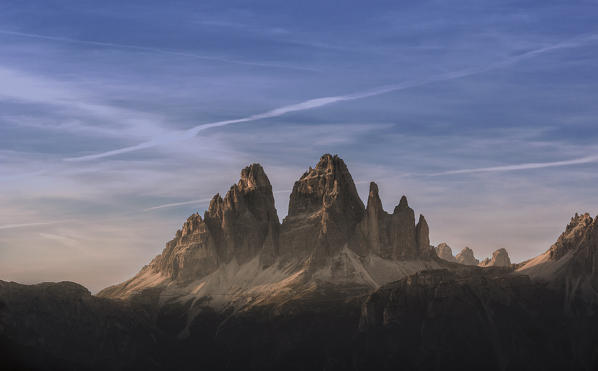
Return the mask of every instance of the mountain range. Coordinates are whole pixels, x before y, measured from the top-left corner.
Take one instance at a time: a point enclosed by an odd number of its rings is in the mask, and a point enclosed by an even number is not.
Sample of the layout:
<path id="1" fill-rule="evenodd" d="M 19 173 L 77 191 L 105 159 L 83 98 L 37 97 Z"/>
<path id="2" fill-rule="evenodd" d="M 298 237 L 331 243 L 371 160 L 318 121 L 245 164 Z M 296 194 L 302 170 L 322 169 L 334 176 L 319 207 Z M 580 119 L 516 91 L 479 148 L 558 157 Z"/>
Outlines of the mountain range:
<path id="1" fill-rule="evenodd" d="M 383 209 L 377 184 L 372 181 L 366 205 L 360 198 L 346 164 L 340 157 L 326 154 L 295 182 L 289 201 L 288 214 L 280 223 L 269 178 L 258 163 L 242 169 L 240 179 L 223 196 L 215 194 L 203 216 L 192 214 L 162 251 L 132 278 L 91 295 L 86 288 L 71 282 L 26 285 L 0 281 L 0 356 L 7 369 L 167 370 L 224 369 L 368 370 L 373 369 L 438 370 L 463 369 L 516 370 L 525 369 L 598 370 L 598 272 L 598 218 L 576 214 L 556 242 L 543 255 L 513 265 L 505 248 L 480 262 L 467 246 L 455 257 L 447 243 L 430 246 L 428 223 L 422 214 L 417 218 L 404 195 L 390 214 Z"/>

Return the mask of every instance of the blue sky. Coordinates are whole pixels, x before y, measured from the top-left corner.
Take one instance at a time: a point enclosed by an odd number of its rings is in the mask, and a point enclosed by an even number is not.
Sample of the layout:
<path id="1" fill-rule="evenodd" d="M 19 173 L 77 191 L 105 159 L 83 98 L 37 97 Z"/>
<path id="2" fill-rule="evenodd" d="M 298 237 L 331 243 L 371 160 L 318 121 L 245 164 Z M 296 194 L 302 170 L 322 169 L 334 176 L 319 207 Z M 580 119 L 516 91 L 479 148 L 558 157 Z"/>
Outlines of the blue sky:
<path id="1" fill-rule="evenodd" d="M 598 46 L 598 1 L 378 1 L 374 2 L 186 1 L 4 1 L 0 2 L 0 279 L 21 281 L 74 280 L 96 290 L 130 276 L 157 254 L 189 214 L 204 210 L 212 194 L 225 192 L 248 163 L 261 162 L 273 183 L 279 217 L 285 217 L 291 184 L 324 153 L 338 153 L 347 163 L 365 200 L 370 179 L 378 182 L 385 208 L 390 211 L 404 193 L 412 206 L 429 220 L 432 243 L 447 242 L 456 250 L 470 245 L 480 259 L 503 246 L 517 262 L 547 250 L 574 212 L 597 212 L 598 196 L 595 191 L 598 163 Z"/>

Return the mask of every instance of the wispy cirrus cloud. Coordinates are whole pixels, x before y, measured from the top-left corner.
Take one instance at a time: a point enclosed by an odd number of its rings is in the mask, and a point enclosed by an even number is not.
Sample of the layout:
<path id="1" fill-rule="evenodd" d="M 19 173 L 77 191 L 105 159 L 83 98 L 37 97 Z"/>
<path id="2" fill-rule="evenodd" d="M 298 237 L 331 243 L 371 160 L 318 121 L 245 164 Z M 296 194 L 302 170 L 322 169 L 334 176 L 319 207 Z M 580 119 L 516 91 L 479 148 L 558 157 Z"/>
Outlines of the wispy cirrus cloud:
<path id="1" fill-rule="evenodd" d="M 490 172 L 496 172 L 517 171 L 557 167 L 585 164 L 594 163 L 598 163 L 598 155 L 593 156 L 588 156 L 580 158 L 568 160 L 548 162 L 528 163 L 509 165 L 489 167 L 476 168 L 452 170 L 431 174 L 428 176 L 456 175 L 459 174 L 466 174 Z"/>
<path id="2" fill-rule="evenodd" d="M 207 203 L 210 202 L 211 198 L 203 198 L 205 199 L 200 199 L 184 201 L 171 203 L 168 203 L 155 206 L 144 209 L 142 210 L 145 212 L 161 209 L 181 206 L 194 205 L 202 205 Z"/>
<path id="3" fill-rule="evenodd" d="M 147 208 L 142 210 L 144 212 L 152 211 L 162 209 L 177 207 L 181 206 L 194 205 L 205 205 L 210 202 L 213 198 L 204 198 L 200 199 L 184 201 L 169 203 L 162 204 Z M 273 191 L 274 194 L 286 194 L 291 193 L 292 190 L 281 190 Z"/>
<path id="4" fill-rule="evenodd" d="M 115 43 L 111 42 L 104 42 L 88 40 L 82 40 L 70 38 L 45 35 L 30 33 L 7 30 L 0 30 L 0 34 L 43 40 L 78 44 L 105 47 L 124 49 L 182 57 L 191 58 L 215 62 L 228 63 L 242 65 L 268 68 L 289 69 L 315 72 L 318 70 L 308 67 L 262 62 L 241 60 L 210 56 L 164 49 L 137 45 Z"/>
<path id="5" fill-rule="evenodd" d="M 46 225 L 50 225 L 64 223 L 68 221 L 62 220 L 60 221 L 52 221 L 40 222 L 24 223 L 10 224 L 0 225 L 0 230 L 10 229 L 21 228 L 34 227 Z"/>
<path id="6" fill-rule="evenodd" d="M 303 111 L 317 108 L 340 102 L 358 100 L 384 94 L 427 85 L 432 83 L 458 79 L 505 67 L 536 56 L 556 50 L 583 46 L 598 39 L 598 33 L 580 36 L 561 42 L 538 48 L 487 65 L 444 73 L 416 80 L 408 81 L 401 83 L 378 87 L 370 90 L 351 94 L 333 96 L 311 99 L 298 103 L 280 107 L 266 112 L 251 115 L 237 119 L 225 120 L 199 125 L 183 131 L 172 132 L 136 145 L 95 154 L 77 157 L 67 158 L 68 161 L 83 161 L 94 160 L 182 141 L 196 136 L 201 132 L 213 128 L 220 127 L 278 117 L 289 113 Z"/>
<path id="7" fill-rule="evenodd" d="M 0 116 L 4 120 L 18 126 L 53 128 L 66 132 L 88 133 L 102 136 L 136 138 L 141 139 L 160 135 L 165 132 L 164 125 L 165 119 L 158 115 L 104 103 L 89 92 L 76 87 L 69 83 L 7 67 L 0 65 L 0 80 L 4 82 L 0 86 L 0 99 L 6 101 L 30 103 L 57 107 L 61 108 L 61 115 L 68 118 L 52 121 L 51 116 L 42 118 L 32 115 L 28 115 L 24 117 L 11 116 L 6 114 Z"/>

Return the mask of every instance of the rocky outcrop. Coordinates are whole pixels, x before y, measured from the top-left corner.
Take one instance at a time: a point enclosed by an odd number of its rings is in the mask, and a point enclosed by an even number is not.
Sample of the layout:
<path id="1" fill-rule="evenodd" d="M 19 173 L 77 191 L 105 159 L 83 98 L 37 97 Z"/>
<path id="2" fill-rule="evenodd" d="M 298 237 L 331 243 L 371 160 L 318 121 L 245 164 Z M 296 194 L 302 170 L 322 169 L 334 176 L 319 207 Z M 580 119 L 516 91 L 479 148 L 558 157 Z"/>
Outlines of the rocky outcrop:
<path id="1" fill-rule="evenodd" d="M 435 246 L 435 251 L 438 257 L 444 260 L 451 262 L 457 262 L 456 258 L 453 255 L 452 250 L 448 244 L 443 242 L 444 243 L 440 243 L 436 248 Z"/>
<path id="2" fill-rule="evenodd" d="M 223 199 L 218 195 L 214 196 L 205 215 L 205 222 L 215 239 L 221 261 L 227 262 L 235 258 L 240 265 L 258 255 L 262 256 L 265 265 L 270 265 L 278 253 L 279 221 L 275 207 L 272 187 L 261 165 L 253 164 L 242 170 L 239 182 L 231 187 Z"/>
<path id="3" fill-rule="evenodd" d="M 391 231 L 393 251 L 393 256 L 395 259 L 408 258 L 413 257 L 418 255 L 418 243 L 416 234 L 415 215 L 413 209 L 409 207 L 406 196 L 403 195 L 398 205 L 394 209 L 391 220 Z"/>
<path id="4" fill-rule="evenodd" d="M 161 285 L 169 280 L 182 284 L 209 275 L 220 267 L 234 260 L 238 265 L 258 257 L 263 268 L 271 265 L 278 254 L 280 225 L 274 203 L 272 187 L 261 165 L 252 164 L 241 171 L 241 177 L 237 184 L 231 186 L 223 199 L 218 193 L 213 197 L 203 219 L 198 213 L 192 214 L 176 233 L 174 239 L 168 242 L 162 253 L 156 257 L 133 278 L 121 284 L 104 289 L 99 294 L 100 296 L 115 297 L 127 296 L 149 286 Z"/>
<path id="5" fill-rule="evenodd" d="M 430 245 L 429 232 L 429 227 L 426 220 L 424 216 L 420 214 L 419 220 L 417 224 L 415 229 L 416 233 L 416 247 L 415 256 L 422 258 L 429 258 L 435 255 L 434 248 Z"/>
<path id="6" fill-rule="evenodd" d="M 499 267 L 507 267 L 511 266 L 511 262 L 506 249 L 502 248 L 493 252 L 492 258 L 485 258 L 481 263 L 480 261 L 479 266 L 484 267 L 496 266 Z"/>
<path id="7" fill-rule="evenodd" d="M 598 216 L 595 220 L 587 213 L 581 215 L 577 214 L 574 216 L 566 227 L 565 231 L 559 236 L 556 242 L 552 245 L 548 251 L 551 260 L 557 260 L 563 257 L 570 252 L 575 252 L 580 250 L 584 250 L 588 252 L 598 246 L 597 234 L 598 232 Z M 589 253 L 587 257 L 591 256 Z"/>
<path id="8" fill-rule="evenodd" d="M 310 168 L 299 180 L 295 182 L 289 201 L 288 215 L 284 220 L 281 227 L 281 253 L 285 259 L 301 257 L 310 257 L 315 264 L 322 262 L 336 253 L 347 244 L 356 226 L 364 218 L 365 210 L 363 203 L 359 197 L 353 180 L 343 160 L 336 156 L 324 154 L 314 169 Z"/>
<path id="9" fill-rule="evenodd" d="M 152 287 L 169 288 L 168 296 L 184 295 L 190 292 L 208 297 L 225 305 L 226 300 L 241 300 L 240 295 L 255 284 L 261 290 L 259 296 L 254 292 L 252 298 L 270 295 L 266 289 L 284 280 L 284 286 L 304 281 L 305 276 L 316 274 L 318 280 L 372 288 L 422 269 L 438 266 L 429 242 L 429 227 L 422 214 L 415 224 L 415 214 L 404 195 L 391 215 L 384 211 L 376 183 L 371 182 L 367 209 L 359 197 L 353 180 L 344 161 L 336 155 L 324 154 L 314 168 L 310 168 L 295 183 L 290 197 L 288 215 L 280 225 L 270 183 L 262 167 L 256 163 L 242 170 L 240 180 L 222 197 L 218 194 L 214 196 L 202 218 L 198 213 L 191 215 L 159 256 L 130 280 L 101 291 L 98 295 L 115 298 L 126 298 Z M 221 291 L 235 291 L 234 295 L 222 295 Z"/>
<path id="10" fill-rule="evenodd" d="M 150 264 L 153 269 L 167 274 L 174 280 L 186 280 L 195 279 L 210 273 L 219 266 L 234 259 L 241 264 L 261 254 L 265 266 L 271 264 L 278 251 L 279 222 L 275 206 L 271 185 L 262 167 L 258 164 L 253 164 L 242 170 L 240 179 L 237 184 L 233 185 L 223 199 L 218 193 L 213 197 L 203 219 L 199 214 L 192 215 L 177 233 L 174 239 L 168 243 L 163 253 Z"/>
<path id="11" fill-rule="evenodd" d="M 468 247 L 465 247 L 462 251 L 455 256 L 457 263 L 463 264 L 466 265 L 477 265 L 479 264 L 479 260 L 475 258 L 473 250 Z"/>
<path id="12" fill-rule="evenodd" d="M 571 219 L 564 232 L 560 235 L 555 243 L 544 253 L 517 266 L 517 271 L 531 276 L 532 278 L 550 282 L 552 286 L 564 287 L 568 294 L 568 301 L 579 295 L 587 299 L 591 299 L 598 302 L 598 252 L 598 217 L 594 218 L 586 213 L 581 215 L 577 214 Z"/>
<path id="13" fill-rule="evenodd" d="M 412 259 L 429 255 L 429 229 L 424 217 L 420 216 L 419 223 L 415 225 L 414 212 L 408 205 L 407 198 L 403 196 L 392 215 L 383 210 L 376 183 L 371 182 L 365 216 L 358 225 L 349 245 L 359 254 L 366 255 L 371 251 L 384 258 L 397 260 Z"/>

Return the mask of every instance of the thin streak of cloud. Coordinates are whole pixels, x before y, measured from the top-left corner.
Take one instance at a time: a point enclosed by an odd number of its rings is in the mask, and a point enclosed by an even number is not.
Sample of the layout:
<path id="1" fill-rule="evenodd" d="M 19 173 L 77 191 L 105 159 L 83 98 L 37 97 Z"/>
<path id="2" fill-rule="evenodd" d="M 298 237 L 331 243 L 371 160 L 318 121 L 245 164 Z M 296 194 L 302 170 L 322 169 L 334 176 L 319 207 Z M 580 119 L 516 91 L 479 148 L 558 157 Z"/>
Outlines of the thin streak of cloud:
<path id="1" fill-rule="evenodd" d="M 42 104 L 47 104 L 62 107 L 70 113 L 83 114 L 92 118 L 103 118 L 110 122 L 115 123 L 112 128 L 102 127 L 97 125 L 77 123 L 71 120 L 69 125 L 62 124 L 61 129 L 78 132 L 85 131 L 106 136 L 133 136 L 141 140 L 148 140 L 149 138 L 161 136 L 165 131 L 160 125 L 163 121 L 163 117 L 133 110 L 95 102 L 89 98 L 89 94 L 85 92 L 54 80 L 15 70 L 0 65 L 0 79 L 3 83 L 0 87 L 0 101 L 5 99 Z M 15 125 L 24 126 L 33 121 L 30 117 L 23 120 L 7 117 L 8 121 Z"/>
<path id="2" fill-rule="evenodd" d="M 484 66 L 445 73 L 421 79 L 379 87 L 366 91 L 346 95 L 332 96 L 313 99 L 298 103 L 281 107 L 265 112 L 237 119 L 220 121 L 199 125 L 183 131 L 175 132 L 132 146 L 95 154 L 65 159 L 71 161 L 83 161 L 99 159 L 166 144 L 177 142 L 195 137 L 202 131 L 213 128 L 277 117 L 294 112 L 317 108 L 340 102 L 357 100 L 426 85 L 433 83 L 457 79 L 474 75 L 505 67 L 550 51 L 581 46 L 598 39 L 598 34 L 590 34 L 577 37 L 569 40 L 533 50 Z"/>
<path id="3" fill-rule="evenodd" d="M 70 237 L 52 233 L 39 233 L 39 236 L 46 239 L 56 241 L 64 245 L 69 246 L 79 246 L 81 242 L 74 238 Z"/>
<path id="4" fill-rule="evenodd" d="M 141 211 L 146 212 L 160 209 L 169 208 L 188 205 L 199 204 L 204 204 L 210 201 L 211 201 L 212 198 L 206 198 L 202 199 L 192 200 L 172 203 L 163 204 L 147 208 Z M 288 189 L 290 190 L 281 190 L 273 191 L 274 194 L 287 193 L 289 193 L 293 190 Z"/>
<path id="5" fill-rule="evenodd" d="M 203 199 L 193 200 L 164 204 L 155 206 L 144 209 L 143 208 L 143 212 L 146 212 L 160 209 L 169 208 L 187 205 L 198 204 L 204 204 L 210 201 L 212 199 L 210 198 L 207 198 Z"/>
<path id="6" fill-rule="evenodd" d="M 300 70 L 304 71 L 319 72 L 315 69 L 306 67 L 271 63 L 247 61 L 215 57 L 208 56 L 163 49 L 136 45 L 94 41 L 51 36 L 13 31 L 5 30 L 0 30 L 0 34 L 10 35 L 37 39 L 78 44 L 116 48 L 133 50 L 185 57 L 210 61 L 260 67 L 285 69 Z"/>
<path id="7" fill-rule="evenodd" d="M 0 230 L 31 227 L 36 226 L 49 225 L 63 223 L 67 221 L 53 221 L 51 222 L 38 222 L 30 223 L 12 224 L 0 225 Z"/>
<path id="8" fill-rule="evenodd" d="M 537 169 L 543 168 L 567 166 L 594 163 L 598 163 L 598 155 L 596 156 L 589 156 L 581 158 L 569 160 L 551 162 L 533 163 L 527 163 L 511 165 L 491 167 L 464 169 L 448 171 L 433 174 L 429 174 L 429 176 L 455 175 L 460 174 L 466 174 L 486 172 L 496 172 L 515 171 Z"/>

